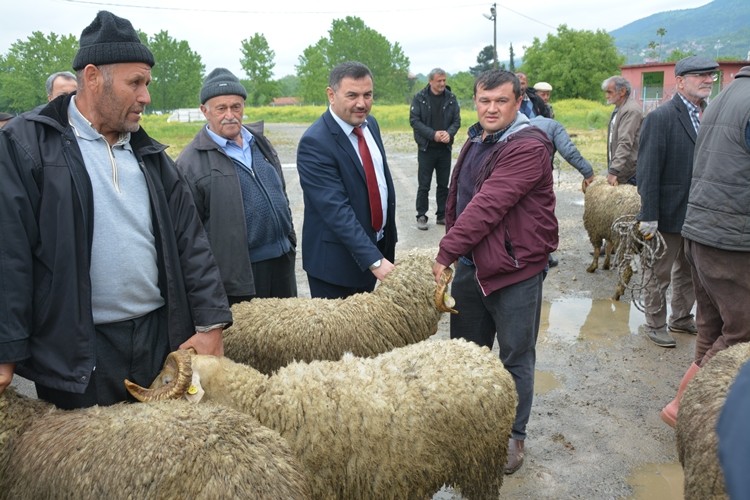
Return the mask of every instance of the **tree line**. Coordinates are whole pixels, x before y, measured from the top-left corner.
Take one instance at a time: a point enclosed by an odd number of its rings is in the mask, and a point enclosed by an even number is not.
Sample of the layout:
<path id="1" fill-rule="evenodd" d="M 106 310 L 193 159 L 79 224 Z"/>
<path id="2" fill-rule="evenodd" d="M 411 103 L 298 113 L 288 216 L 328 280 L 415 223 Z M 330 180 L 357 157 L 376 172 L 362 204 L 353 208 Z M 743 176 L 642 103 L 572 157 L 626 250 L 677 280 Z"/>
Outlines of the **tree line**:
<path id="1" fill-rule="evenodd" d="M 239 62 L 245 74 L 238 75 L 248 92 L 247 105 L 267 105 L 274 97 L 293 96 L 306 104 L 324 104 L 329 70 L 340 62 L 358 60 L 369 66 L 375 78 L 375 98 L 382 103 L 408 103 L 425 77 L 416 78 L 409 73 L 410 61 L 398 42 L 391 42 L 356 16 L 334 20 L 326 36 L 304 49 L 295 68 L 296 74 L 273 80 L 274 54 L 263 33 L 256 33 L 241 42 Z M 600 81 L 618 72 L 624 58 L 616 49 L 613 38 L 604 31 L 573 30 L 562 24 L 555 34 L 549 34 L 543 42 L 537 38 L 525 50 L 522 66 L 516 68 L 512 43 L 509 50 L 510 58 L 509 71 L 519 70 L 526 73 L 531 83 L 544 80 L 554 85 L 553 98 L 601 99 Z M 46 102 L 45 80 L 52 73 L 69 69 L 78 48 L 78 39 L 73 35 L 46 34 L 36 31 L 25 40 L 17 40 L 5 54 L 0 55 L 0 110 L 19 113 Z M 152 71 L 152 81 L 149 88 L 152 98 L 151 110 L 163 111 L 196 106 L 206 68 L 200 55 L 191 49 L 187 41 L 173 39 L 165 29 L 152 36 L 139 32 L 142 42 L 150 48 L 157 62 Z M 472 100 L 474 76 L 494 66 L 494 49 L 491 45 L 482 49 L 476 58 L 477 65 L 449 76 L 449 84 L 462 103 L 467 104 Z"/>

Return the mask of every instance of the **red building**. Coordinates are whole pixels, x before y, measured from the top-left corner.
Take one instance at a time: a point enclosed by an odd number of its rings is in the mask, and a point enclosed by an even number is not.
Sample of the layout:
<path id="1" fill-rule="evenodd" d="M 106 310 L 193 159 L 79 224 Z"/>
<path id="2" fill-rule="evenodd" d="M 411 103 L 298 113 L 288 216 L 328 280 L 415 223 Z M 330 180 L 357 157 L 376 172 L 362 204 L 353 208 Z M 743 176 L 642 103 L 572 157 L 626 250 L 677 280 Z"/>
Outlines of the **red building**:
<path id="1" fill-rule="evenodd" d="M 675 92 L 676 78 L 674 74 L 675 62 L 653 62 L 641 64 L 621 66 L 621 75 L 629 81 L 633 88 L 632 95 L 641 104 L 644 112 L 648 112 L 666 100 L 671 99 Z M 719 79 L 715 82 L 711 97 L 715 96 L 726 86 L 733 81 L 735 75 L 742 67 L 750 65 L 750 61 L 719 61 Z"/>

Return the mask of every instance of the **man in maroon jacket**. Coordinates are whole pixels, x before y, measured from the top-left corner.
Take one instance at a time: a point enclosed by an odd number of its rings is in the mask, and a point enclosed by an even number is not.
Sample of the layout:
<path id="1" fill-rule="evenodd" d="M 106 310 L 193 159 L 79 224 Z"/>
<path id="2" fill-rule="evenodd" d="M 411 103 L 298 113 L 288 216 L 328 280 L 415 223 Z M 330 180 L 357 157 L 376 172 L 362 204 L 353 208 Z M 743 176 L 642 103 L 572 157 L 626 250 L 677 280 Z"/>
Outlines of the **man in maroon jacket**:
<path id="1" fill-rule="evenodd" d="M 519 400 L 510 438 L 508 462 L 505 467 L 506 475 L 515 472 L 523 463 L 526 428 L 532 404 L 535 361 L 535 347 L 540 320 L 543 281 L 546 274 L 547 256 L 558 247 L 558 231 L 550 156 L 554 148 L 543 131 L 530 125 L 527 117 L 519 112 L 522 98 L 519 80 L 512 72 L 491 70 L 480 75 L 475 82 L 474 97 L 479 121 L 469 129 L 469 138 L 462 149 L 452 175 L 446 209 L 446 234 L 441 241 L 433 271 L 437 280 L 445 268 L 456 262 L 456 271 L 452 291 L 459 314 L 451 317 L 450 338 L 463 338 L 491 348 L 496 334 L 499 345 L 500 358 L 515 380 Z"/>

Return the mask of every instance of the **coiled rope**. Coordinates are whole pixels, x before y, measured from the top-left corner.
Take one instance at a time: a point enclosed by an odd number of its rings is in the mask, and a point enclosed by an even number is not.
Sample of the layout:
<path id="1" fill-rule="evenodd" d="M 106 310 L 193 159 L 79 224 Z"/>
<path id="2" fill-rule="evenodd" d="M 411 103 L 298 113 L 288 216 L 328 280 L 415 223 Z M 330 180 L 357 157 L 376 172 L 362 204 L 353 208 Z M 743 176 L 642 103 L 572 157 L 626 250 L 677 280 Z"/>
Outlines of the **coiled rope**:
<path id="1" fill-rule="evenodd" d="M 612 226 L 612 234 L 616 236 L 617 244 L 614 251 L 618 270 L 618 287 L 622 286 L 625 292 L 630 291 L 631 301 L 639 311 L 646 312 L 641 298 L 643 291 L 649 283 L 649 281 L 644 282 L 644 275 L 643 270 L 647 268 L 652 269 L 656 261 L 664 256 L 666 249 L 666 243 L 658 230 L 653 237 L 647 240 L 643 236 L 639 229 L 639 223 L 634 215 L 625 215 L 616 219 Z M 656 279 L 652 273 L 650 279 Z"/>

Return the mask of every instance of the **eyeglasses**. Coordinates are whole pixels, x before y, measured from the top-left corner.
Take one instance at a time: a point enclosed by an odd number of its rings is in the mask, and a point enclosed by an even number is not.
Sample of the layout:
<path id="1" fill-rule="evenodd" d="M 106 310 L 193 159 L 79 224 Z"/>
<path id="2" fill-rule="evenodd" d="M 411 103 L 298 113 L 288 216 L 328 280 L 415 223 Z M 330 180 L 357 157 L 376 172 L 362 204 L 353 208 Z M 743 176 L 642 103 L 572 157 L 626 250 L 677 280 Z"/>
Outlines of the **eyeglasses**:
<path id="1" fill-rule="evenodd" d="M 710 78 L 714 82 L 718 80 L 718 74 L 715 72 L 705 72 L 701 73 L 687 73 L 682 76 L 693 76 L 702 79 Z"/>

